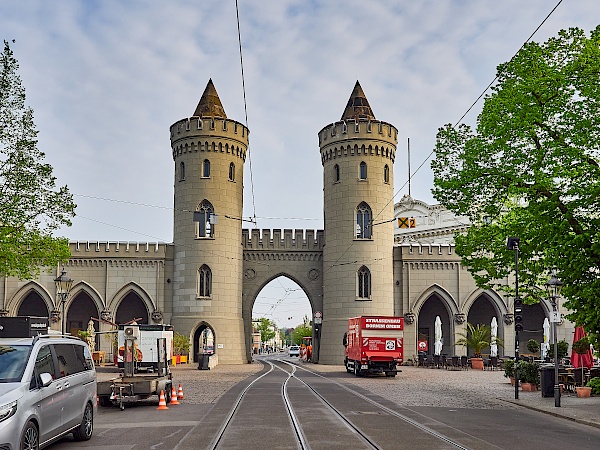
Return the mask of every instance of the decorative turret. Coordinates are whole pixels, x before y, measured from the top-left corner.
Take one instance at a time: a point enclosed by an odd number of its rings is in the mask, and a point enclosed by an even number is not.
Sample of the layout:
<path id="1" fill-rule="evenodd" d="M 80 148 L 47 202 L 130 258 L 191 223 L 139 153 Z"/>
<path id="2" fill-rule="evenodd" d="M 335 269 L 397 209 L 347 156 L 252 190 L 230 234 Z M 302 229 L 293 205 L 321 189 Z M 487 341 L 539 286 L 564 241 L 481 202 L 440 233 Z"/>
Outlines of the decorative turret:
<path id="1" fill-rule="evenodd" d="M 227 118 L 213 82 L 209 80 L 193 116 L 179 121 L 170 127 L 173 158 L 175 162 L 174 195 L 174 229 L 173 324 L 176 331 L 185 332 L 191 330 L 190 339 L 193 344 L 193 355 L 202 350 L 202 340 L 211 342 L 215 350 L 215 356 L 221 364 L 241 363 L 246 361 L 241 301 L 243 256 L 242 249 L 241 221 L 243 202 L 243 167 L 248 145 L 248 129 L 240 123 Z"/>
<path id="2" fill-rule="evenodd" d="M 361 87 L 357 81 L 340 121 L 326 126 L 319 133 L 319 142 L 324 174 L 325 245 L 323 250 L 323 319 L 320 362 L 327 364 L 339 364 L 343 359 L 343 348 L 340 343 L 350 317 L 365 315 L 394 315 L 392 248 L 389 243 L 393 241 L 393 168 L 397 139 L 397 129 L 391 124 L 377 120 Z"/>

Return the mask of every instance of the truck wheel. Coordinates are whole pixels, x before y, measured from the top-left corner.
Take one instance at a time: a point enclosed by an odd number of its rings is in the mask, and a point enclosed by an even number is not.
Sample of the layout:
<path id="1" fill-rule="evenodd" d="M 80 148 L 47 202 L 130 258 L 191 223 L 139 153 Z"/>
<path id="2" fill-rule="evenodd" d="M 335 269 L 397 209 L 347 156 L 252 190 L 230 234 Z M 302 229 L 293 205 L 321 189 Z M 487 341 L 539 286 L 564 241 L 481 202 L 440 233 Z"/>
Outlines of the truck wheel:
<path id="1" fill-rule="evenodd" d="M 171 400 L 171 396 L 172 390 L 171 384 L 167 384 L 165 388 L 166 389 L 165 394 L 165 400 L 167 405 L 169 404 Z"/>
<path id="2" fill-rule="evenodd" d="M 99 396 L 99 405 L 103 407 L 108 407 L 112 405 L 111 401 L 110 401 L 108 396 Z"/>
<path id="3" fill-rule="evenodd" d="M 360 366 L 355 360 L 354 365 L 354 373 L 356 377 L 360 376 Z"/>

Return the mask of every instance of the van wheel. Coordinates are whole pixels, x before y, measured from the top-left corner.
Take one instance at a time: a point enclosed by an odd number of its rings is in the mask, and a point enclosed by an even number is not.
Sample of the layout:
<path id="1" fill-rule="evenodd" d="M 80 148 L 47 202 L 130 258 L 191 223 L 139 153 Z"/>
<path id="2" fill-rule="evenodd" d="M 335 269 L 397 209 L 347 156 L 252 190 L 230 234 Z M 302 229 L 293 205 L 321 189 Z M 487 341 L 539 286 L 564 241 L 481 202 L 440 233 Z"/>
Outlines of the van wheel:
<path id="1" fill-rule="evenodd" d="M 93 410 L 91 404 L 87 402 L 83 415 L 82 420 L 80 424 L 73 432 L 73 436 L 76 441 L 85 441 L 90 439 L 92 435 L 93 431 Z"/>
<path id="2" fill-rule="evenodd" d="M 22 433 L 21 437 L 20 450 L 37 450 L 39 447 L 39 437 L 38 430 L 36 426 L 33 422 L 29 421 L 26 425 Z"/>

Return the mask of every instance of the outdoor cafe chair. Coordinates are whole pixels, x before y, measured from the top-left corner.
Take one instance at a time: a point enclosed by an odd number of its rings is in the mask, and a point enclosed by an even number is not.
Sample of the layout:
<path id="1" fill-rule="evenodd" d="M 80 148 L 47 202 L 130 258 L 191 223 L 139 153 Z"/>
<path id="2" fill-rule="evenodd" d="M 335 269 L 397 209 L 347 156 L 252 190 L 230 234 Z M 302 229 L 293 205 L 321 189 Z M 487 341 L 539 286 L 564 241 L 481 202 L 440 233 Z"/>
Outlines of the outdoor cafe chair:
<path id="1" fill-rule="evenodd" d="M 433 367 L 434 364 L 433 355 L 427 355 L 426 361 L 425 363 L 426 367 L 430 367 L 429 368 Z"/>
<path id="2" fill-rule="evenodd" d="M 447 368 L 447 359 L 446 355 L 441 355 L 440 360 L 440 366 L 444 368 Z"/>
<path id="3" fill-rule="evenodd" d="M 418 357 L 418 366 L 420 367 L 424 367 L 425 365 L 425 355 L 423 354 L 419 354 Z"/>
<path id="4" fill-rule="evenodd" d="M 434 367 L 439 368 L 440 366 L 440 355 L 434 355 L 433 359 L 433 363 Z"/>
<path id="5" fill-rule="evenodd" d="M 460 358 L 457 356 L 452 356 L 452 367 L 453 369 L 458 368 L 460 368 Z"/>
<path id="6" fill-rule="evenodd" d="M 463 370 L 467 370 L 468 368 L 468 360 L 467 356 L 461 356 L 460 361 L 460 365 Z"/>
<path id="7" fill-rule="evenodd" d="M 496 370 L 496 369 L 498 366 L 498 357 L 496 356 L 491 356 L 487 362 L 487 366 L 489 370 Z"/>

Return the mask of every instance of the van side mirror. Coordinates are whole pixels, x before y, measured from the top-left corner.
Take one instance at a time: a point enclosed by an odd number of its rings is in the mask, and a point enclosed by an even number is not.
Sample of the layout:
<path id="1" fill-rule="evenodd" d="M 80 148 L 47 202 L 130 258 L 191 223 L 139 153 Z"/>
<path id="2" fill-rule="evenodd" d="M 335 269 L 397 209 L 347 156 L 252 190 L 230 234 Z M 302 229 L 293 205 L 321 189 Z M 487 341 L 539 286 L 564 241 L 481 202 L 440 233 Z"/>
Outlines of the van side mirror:
<path id="1" fill-rule="evenodd" d="M 347 344 L 347 333 L 344 333 L 343 338 L 343 344 L 346 348 Z"/>
<path id="2" fill-rule="evenodd" d="M 51 374 L 45 372 L 40 374 L 40 379 L 42 387 L 46 387 L 50 385 L 51 384 L 53 380 Z"/>

